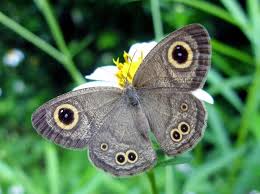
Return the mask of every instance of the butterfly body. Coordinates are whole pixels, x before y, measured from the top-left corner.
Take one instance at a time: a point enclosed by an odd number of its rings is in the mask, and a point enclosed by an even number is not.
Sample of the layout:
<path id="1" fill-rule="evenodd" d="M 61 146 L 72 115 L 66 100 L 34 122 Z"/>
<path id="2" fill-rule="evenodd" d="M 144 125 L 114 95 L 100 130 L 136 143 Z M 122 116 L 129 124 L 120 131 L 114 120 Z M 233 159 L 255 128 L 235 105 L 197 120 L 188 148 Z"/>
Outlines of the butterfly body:
<path id="1" fill-rule="evenodd" d="M 126 87 L 125 90 L 125 94 L 127 97 L 129 104 L 131 104 L 133 106 L 138 106 L 136 105 L 140 104 L 139 98 L 137 93 L 135 89 L 132 85 L 130 85 Z"/>
<path id="2" fill-rule="evenodd" d="M 94 165 L 116 176 L 126 176 L 138 174 L 152 167 L 156 162 L 156 155 L 149 138 L 149 130 L 153 133 L 162 150 L 169 156 L 174 156 L 190 149 L 196 145 L 202 137 L 206 125 L 207 115 L 203 102 L 193 96 L 192 91 L 203 87 L 210 66 L 211 50 L 208 33 L 202 25 L 192 24 L 173 32 L 155 46 L 145 58 L 135 74 L 131 85 L 127 83 L 124 89 L 113 87 L 93 87 L 70 92 L 57 97 L 44 104 L 32 114 L 32 124 L 38 133 L 49 140 L 65 148 L 78 149 L 88 149 L 90 158 Z"/>

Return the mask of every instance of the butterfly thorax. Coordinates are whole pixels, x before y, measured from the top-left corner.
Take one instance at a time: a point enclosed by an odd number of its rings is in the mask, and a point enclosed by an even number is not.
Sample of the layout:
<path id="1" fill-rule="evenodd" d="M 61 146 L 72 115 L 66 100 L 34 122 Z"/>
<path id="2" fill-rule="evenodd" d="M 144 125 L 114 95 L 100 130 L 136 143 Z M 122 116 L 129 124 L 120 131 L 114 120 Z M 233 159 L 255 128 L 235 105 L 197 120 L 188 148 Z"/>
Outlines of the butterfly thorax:
<path id="1" fill-rule="evenodd" d="M 137 106 L 139 103 L 139 99 L 137 93 L 135 89 L 132 85 L 128 85 L 125 89 L 124 95 L 125 94 L 130 105 L 131 104 L 133 106 Z"/>

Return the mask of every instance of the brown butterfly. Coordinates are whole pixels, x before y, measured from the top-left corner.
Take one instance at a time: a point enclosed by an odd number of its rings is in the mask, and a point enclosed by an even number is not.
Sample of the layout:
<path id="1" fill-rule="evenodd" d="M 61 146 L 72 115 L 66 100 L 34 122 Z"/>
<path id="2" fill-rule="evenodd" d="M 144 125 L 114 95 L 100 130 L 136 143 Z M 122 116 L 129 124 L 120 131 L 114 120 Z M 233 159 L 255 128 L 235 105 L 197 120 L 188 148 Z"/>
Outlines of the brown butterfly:
<path id="1" fill-rule="evenodd" d="M 156 162 L 156 154 L 151 144 L 148 133 L 151 129 L 161 148 L 167 155 L 174 156 L 194 147 L 202 137 L 206 123 L 207 115 L 203 103 L 192 94 L 193 91 L 203 87 L 210 66 L 211 56 L 211 48 L 209 36 L 204 27 L 198 24 L 191 24 L 170 34 L 155 46 L 144 59 L 134 76 L 132 84 L 127 84 L 124 89 L 113 87 L 92 87 L 66 93 L 51 100 L 40 107 L 32 116 L 32 123 L 37 132 L 44 137 L 65 148 L 80 149 L 89 149 L 89 156 L 94 165 L 117 176 L 133 175 L 144 171 L 152 167 Z"/>

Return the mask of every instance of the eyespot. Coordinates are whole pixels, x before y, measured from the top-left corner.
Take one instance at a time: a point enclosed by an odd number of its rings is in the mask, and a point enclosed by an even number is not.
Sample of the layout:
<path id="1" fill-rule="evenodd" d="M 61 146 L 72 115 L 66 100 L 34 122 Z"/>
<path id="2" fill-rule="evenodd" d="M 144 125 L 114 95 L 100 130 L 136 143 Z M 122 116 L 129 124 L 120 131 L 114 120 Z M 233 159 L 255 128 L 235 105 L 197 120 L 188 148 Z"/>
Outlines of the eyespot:
<path id="1" fill-rule="evenodd" d="M 100 147 L 102 151 L 107 151 L 108 149 L 108 144 L 106 143 L 101 143 Z"/>
<path id="2" fill-rule="evenodd" d="M 125 153 L 121 152 L 118 152 L 115 157 L 115 159 L 116 163 L 120 165 L 124 165 L 127 161 Z"/>
<path id="3" fill-rule="evenodd" d="M 57 107 L 54 112 L 54 119 L 57 125 L 61 128 L 65 130 L 70 130 L 74 127 L 75 127 L 78 122 L 79 118 L 79 116 L 78 111 L 76 107 L 70 104 L 62 104 Z"/>
<path id="4" fill-rule="evenodd" d="M 185 122 L 181 122 L 180 124 L 179 122 L 178 129 L 183 133 L 181 134 L 185 135 L 190 133 L 190 125 L 189 124 Z"/>
<path id="5" fill-rule="evenodd" d="M 126 156 L 127 158 L 129 163 L 135 163 L 138 159 L 138 154 L 133 150 L 129 150 L 126 152 Z"/>
<path id="6" fill-rule="evenodd" d="M 170 135 L 171 139 L 175 142 L 180 142 L 182 139 L 182 134 L 179 130 L 174 128 L 174 129 L 171 130 Z"/>
<path id="7" fill-rule="evenodd" d="M 184 103 L 182 103 L 180 107 L 181 109 L 181 111 L 186 112 L 188 109 L 188 104 Z"/>
<path id="8" fill-rule="evenodd" d="M 193 57 L 193 53 L 191 47 L 185 42 L 181 41 L 177 41 L 173 43 L 168 50 L 168 61 L 176 68 L 177 68 L 181 69 L 190 67 L 190 66 L 192 62 Z"/>

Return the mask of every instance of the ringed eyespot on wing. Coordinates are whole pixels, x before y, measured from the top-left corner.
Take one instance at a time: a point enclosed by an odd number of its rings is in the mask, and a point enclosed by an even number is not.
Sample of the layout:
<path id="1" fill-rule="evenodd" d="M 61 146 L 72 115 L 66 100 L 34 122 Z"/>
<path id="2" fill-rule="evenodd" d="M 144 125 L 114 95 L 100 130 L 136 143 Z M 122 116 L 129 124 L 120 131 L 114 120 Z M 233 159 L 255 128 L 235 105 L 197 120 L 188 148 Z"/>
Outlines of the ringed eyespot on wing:
<path id="1" fill-rule="evenodd" d="M 108 149 L 108 144 L 104 143 L 103 142 L 100 146 L 101 150 L 103 151 L 107 151 Z"/>
<path id="2" fill-rule="evenodd" d="M 182 134 L 180 130 L 175 128 L 171 130 L 170 135 L 171 139 L 175 142 L 180 142 L 182 139 Z"/>
<path id="3" fill-rule="evenodd" d="M 129 163 L 135 163 L 138 159 L 138 154 L 133 150 L 129 150 L 126 152 L 126 156 Z"/>
<path id="4" fill-rule="evenodd" d="M 169 47 L 168 52 L 168 60 L 175 68 L 182 69 L 190 67 L 190 66 L 192 63 L 193 56 L 193 52 L 189 44 L 183 41 L 176 41 Z"/>
<path id="5" fill-rule="evenodd" d="M 115 157 L 115 160 L 117 164 L 122 165 L 126 164 L 127 161 L 126 154 L 122 152 L 118 152 Z"/>
<path id="6" fill-rule="evenodd" d="M 186 122 L 181 122 L 180 124 L 179 122 L 178 128 L 182 133 L 184 135 L 189 134 L 190 130 L 190 125 Z"/>
<path id="7" fill-rule="evenodd" d="M 55 110 L 53 115 L 55 123 L 62 129 L 66 130 L 70 130 L 74 128 L 78 122 L 79 120 L 79 115 L 78 111 L 76 107 L 70 104 L 60 104 Z"/>
<path id="8" fill-rule="evenodd" d="M 186 112 L 188 109 L 188 104 L 186 103 L 182 103 L 180 107 L 182 112 Z"/>

